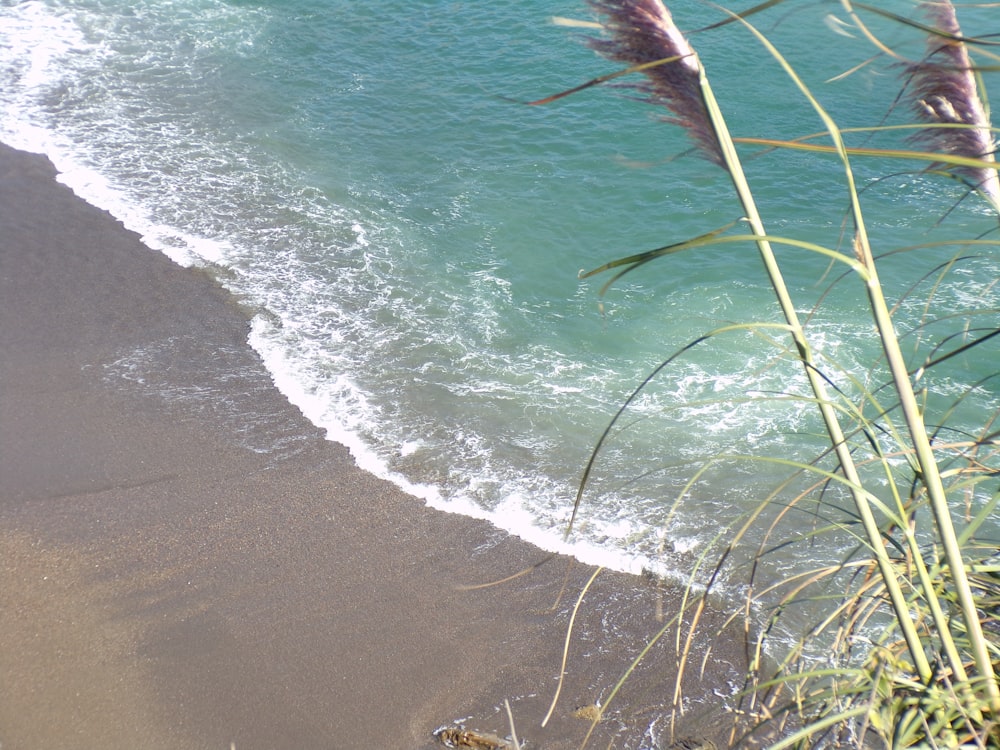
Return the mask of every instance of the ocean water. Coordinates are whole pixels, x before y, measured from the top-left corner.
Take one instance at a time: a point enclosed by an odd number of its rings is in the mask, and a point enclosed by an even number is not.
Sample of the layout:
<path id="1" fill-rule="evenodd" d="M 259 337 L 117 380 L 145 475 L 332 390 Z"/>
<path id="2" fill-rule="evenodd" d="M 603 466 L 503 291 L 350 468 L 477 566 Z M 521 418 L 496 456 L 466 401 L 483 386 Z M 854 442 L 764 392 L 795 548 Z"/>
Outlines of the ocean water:
<path id="1" fill-rule="evenodd" d="M 689 151 L 691 142 L 658 111 L 618 89 L 593 88 L 545 106 L 524 105 L 617 69 L 584 46 L 585 30 L 552 23 L 553 16 L 593 20 L 583 0 L 420 1 L 306 0 L 0 0 L 0 141 L 48 155 L 80 196 L 107 209 L 180 264 L 206 267 L 256 312 L 251 338 L 283 392 L 334 439 L 349 446 L 359 464 L 443 509 L 483 517 L 544 547 L 623 570 L 686 578 L 701 554 L 763 501 L 790 471 L 761 457 L 809 461 L 823 449 L 822 428 L 781 331 L 763 329 L 722 332 L 686 350 L 658 373 L 619 420 L 597 456 L 570 539 L 563 537 L 587 460 L 617 409 L 652 370 L 701 336 L 731 324 L 780 320 L 754 246 L 745 243 L 703 248 L 650 263 L 600 294 L 607 275 L 581 281 L 577 273 L 619 257 L 687 239 L 737 221 L 742 216 L 725 173 Z M 996 215 L 947 177 L 917 174 L 918 162 L 858 158 L 855 165 L 869 225 L 912 365 L 996 329 L 1000 299 L 997 247 L 934 243 L 978 237 L 999 240 Z M 843 128 L 909 121 L 898 67 L 879 57 L 844 79 L 830 80 L 877 54 L 835 3 L 795 2 L 755 17 Z M 793 137 L 822 129 L 814 111 L 746 30 L 734 25 L 691 34 L 736 136 Z M 885 382 L 860 282 L 816 254 L 785 248 L 779 254 L 813 344 L 835 384 L 851 392 L 850 370 L 872 389 Z M 770 232 L 844 249 L 845 195 L 842 167 L 830 156 L 745 148 L 747 172 Z M 950 438 L 988 433 L 1000 402 L 996 343 L 986 343 L 925 374 L 929 423 L 948 418 Z M 821 505 L 790 513 L 765 542 L 765 529 L 749 535 L 749 547 L 804 539 L 822 521 L 848 522 L 845 500 L 829 489 Z M 770 555 L 760 574 L 773 579 L 842 554 L 852 543 L 848 533 L 842 545 L 791 544 Z M 693 32 L 723 18 L 712 6 L 689 0 L 670 4 L 680 27 Z M 921 54 L 914 29 L 871 16 L 877 34 L 907 55 Z M 1000 32 L 996 10 L 963 8 L 961 19 L 977 33 Z M 857 145 L 899 146 L 898 131 L 851 135 Z M 780 505 L 813 480 L 805 476 L 777 499 Z M 911 2 L 883 4 L 912 16 Z"/>

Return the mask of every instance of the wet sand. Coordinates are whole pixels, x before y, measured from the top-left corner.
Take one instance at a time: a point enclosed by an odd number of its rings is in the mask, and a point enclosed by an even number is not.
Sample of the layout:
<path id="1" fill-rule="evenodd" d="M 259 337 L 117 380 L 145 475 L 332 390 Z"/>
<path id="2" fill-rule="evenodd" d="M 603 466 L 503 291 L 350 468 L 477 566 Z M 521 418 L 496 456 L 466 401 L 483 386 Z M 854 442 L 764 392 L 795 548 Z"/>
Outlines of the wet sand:
<path id="1" fill-rule="evenodd" d="M 480 521 L 437 511 L 356 467 L 345 448 L 330 442 L 279 394 L 246 338 L 250 314 L 206 272 L 179 267 L 58 183 L 48 160 L 0 146 L 0 626 L 0 746 L 5 750 L 48 748 L 414 749 L 439 747 L 432 731 L 459 722 L 471 729 L 507 735 L 506 698 L 527 748 L 575 748 L 589 725 L 571 712 L 605 697 L 640 646 L 659 629 L 657 605 L 671 613 L 679 596 L 641 578 L 602 572 L 579 612 L 560 701 L 546 729 L 539 727 L 556 687 L 572 605 L 593 569 L 558 558 L 508 584 L 470 591 L 462 586 L 501 578 L 543 559 L 545 553 Z M 591 747 L 649 748 L 648 726 L 664 731 L 677 657 L 664 642 L 614 702 Z M 718 639 L 705 679 L 689 683 L 681 734 L 717 734 L 721 724 L 715 692 L 729 693 L 743 647 L 737 635 Z"/>

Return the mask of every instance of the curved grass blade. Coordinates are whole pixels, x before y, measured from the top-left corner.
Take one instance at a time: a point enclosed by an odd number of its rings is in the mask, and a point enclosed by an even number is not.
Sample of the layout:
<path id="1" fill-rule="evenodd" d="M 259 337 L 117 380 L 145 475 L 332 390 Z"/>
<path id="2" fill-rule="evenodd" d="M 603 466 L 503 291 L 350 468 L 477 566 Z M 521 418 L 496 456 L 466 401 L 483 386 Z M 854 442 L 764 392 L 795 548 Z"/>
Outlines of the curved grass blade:
<path id="1" fill-rule="evenodd" d="M 628 273 L 655 259 L 700 247 L 737 243 L 756 243 L 764 241 L 774 245 L 780 245 L 808 250 L 830 258 L 835 261 L 846 265 L 864 280 L 866 276 L 864 267 L 856 259 L 818 244 L 789 237 L 756 235 L 737 235 L 721 236 L 723 232 L 734 226 L 735 221 L 720 228 L 686 241 L 672 244 L 611 261 L 589 271 L 580 271 L 579 279 L 585 279 L 606 271 L 625 266 L 629 266 L 616 274 L 600 289 L 599 294 L 603 296 L 611 286 Z"/>
<path id="2" fill-rule="evenodd" d="M 655 67 L 676 62 L 682 58 L 674 55 L 634 65 L 622 70 L 596 77 L 582 84 L 552 95 L 536 100 L 524 102 L 516 102 L 529 106 L 538 106 L 545 105 L 587 89 L 633 73 L 644 72 Z"/>
<path id="3" fill-rule="evenodd" d="M 954 41 L 982 46 L 1000 46 L 1000 42 L 981 37 L 969 37 L 933 26 L 921 23 L 911 18 L 905 17 L 882 8 L 851 0 L 848 5 L 852 6 L 914 28 L 927 34 Z M 944 5 L 942 1 L 937 3 L 928 3 L 928 5 Z"/>
<path id="4" fill-rule="evenodd" d="M 542 728 L 546 726 L 556 707 L 564 683 L 569 649 L 576 617 L 585 595 L 604 568 L 600 565 L 595 570 L 582 589 L 573 608 L 567 628 L 560 670 L 560 675 L 555 693 L 549 709 L 541 723 Z"/>
<path id="5" fill-rule="evenodd" d="M 594 447 L 586 464 L 575 497 L 571 514 L 563 539 L 568 539 L 573 529 L 587 484 L 601 450 L 614 428 L 632 404 L 652 381 L 666 368 L 692 349 L 716 336 L 729 332 L 751 330 L 759 328 L 771 328 L 788 331 L 788 325 L 775 323 L 759 323 L 755 324 L 735 324 L 715 329 L 693 340 L 655 367 L 632 392 L 621 405 L 606 426 Z"/>

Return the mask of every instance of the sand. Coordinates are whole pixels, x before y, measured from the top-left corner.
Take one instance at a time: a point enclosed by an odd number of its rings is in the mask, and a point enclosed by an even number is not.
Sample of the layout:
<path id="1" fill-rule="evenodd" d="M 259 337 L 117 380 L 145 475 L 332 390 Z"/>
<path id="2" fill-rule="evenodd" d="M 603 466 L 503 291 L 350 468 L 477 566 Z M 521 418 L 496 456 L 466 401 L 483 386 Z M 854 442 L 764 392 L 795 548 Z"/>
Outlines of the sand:
<path id="1" fill-rule="evenodd" d="M 498 579 L 545 559 L 545 553 L 481 521 L 437 511 L 356 467 L 346 449 L 325 439 L 274 387 L 257 354 L 246 344 L 250 314 L 205 271 L 181 268 L 146 246 L 109 215 L 81 201 L 59 182 L 49 160 L 0 146 L 0 664 L 0 746 L 4 749 L 311 748 L 405 750 L 440 747 L 432 732 L 445 725 L 509 735 L 505 698 L 527 748 L 575 748 L 589 725 L 572 711 L 604 698 L 642 644 L 662 626 L 656 607 L 673 613 L 679 593 L 644 579 L 604 571 L 584 600 L 570 645 L 565 685 L 549 726 L 539 726 L 557 687 L 566 629 L 574 601 L 594 569 L 559 557 L 511 583 L 472 591 L 463 586 Z M 661 645 L 609 709 L 591 747 L 655 748 L 646 729 L 665 730 L 677 657 L 668 643 Z M 681 734 L 720 732 L 719 699 L 738 678 L 742 644 L 738 634 L 719 639 L 705 679 L 690 682 Z"/>

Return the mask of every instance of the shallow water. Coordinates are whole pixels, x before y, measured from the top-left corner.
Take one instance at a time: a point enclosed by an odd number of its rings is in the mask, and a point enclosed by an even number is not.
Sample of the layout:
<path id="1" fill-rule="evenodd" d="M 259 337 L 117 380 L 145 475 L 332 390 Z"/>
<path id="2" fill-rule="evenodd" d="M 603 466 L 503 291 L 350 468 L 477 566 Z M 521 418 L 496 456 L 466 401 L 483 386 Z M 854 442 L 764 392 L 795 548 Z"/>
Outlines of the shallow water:
<path id="1" fill-rule="evenodd" d="M 0 139 L 50 156 L 77 193 L 110 211 L 179 263 L 207 266 L 258 313 L 251 338 L 282 389 L 315 422 L 352 449 L 360 465 L 449 510 L 484 517 L 534 542 L 623 570 L 651 569 L 684 579 L 700 554 L 771 492 L 789 470 L 748 456 L 810 461 L 823 447 L 822 428 L 780 330 L 728 331 L 696 345 L 665 368 L 635 400 L 601 449 L 570 542 L 561 539 L 587 459 L 615 411 L 652 369 L 698 337 L 735 322 L 777 322 L 778 312 L 754 247 L 745 243 L 700 249 L 652 263 L 599 294 L 607 276 L 580 281 L 579 269 L 718 229 L 741 216 L 725 173 L 687 151 L 691 142 L 650 107 L 613 91 L 592 89 L 541 108 L 516 103 L 546 96 L 615 69 L 582 46 L 580 32 L 549 23 L 550 16 L 590 18 L 582 2 L 365 2 L 172 0 L 7 0 L 0 3 Z M 997 326 L 997 248 L 949 245 L 886 256 L 882 270 L 912 364 L 918 365 L 955 331 Z M 839 82 L 824 82 L 874 54 L 861 35 L 830 20 L 831 7 L 806 3 L 754 19 L 781 47 L 844 128 L 907 120 L 906 112 L 889 108 L 900 87 L 898 71 L 882 60 Z M 911 162 L 860 159 L 856 167 L 870 229 L 879 252 L 996 230 L 994 216 L 945 178 L 913 174 Z M 810 252 L 782 248 L 780 255 L 801 314 L 822 306 L 809 323 L 810 338 L 835 383 L 849 391 L 848 369 L 872 389 L 884 380 L 860 282 Z M 746 64 L 761 51 L 735 26 L 692 35 L 736 135 L 788 137 L 818 131 L 821 123 L 775 63 Z M 792 152 L 758 154 L 745 163 L 766 223 L 774 233 L 840 248 L 846 202 L 841 167 L 830 157 Z M 930 423 L 946 415 L 956 434 L 986 432 L 999 402 L 995 343 L 935 367 L 927 376 Z M 842 547 L 791 546 L 769 557 L 764 575 L 778 579 L 803 564 L 837 558 L 851 542 Z M 682 28 L 698 28 L 721 18 L 707 6 L 680 1 L 671 5 Z M 791 514 L 771 541 L 805 538 L 818 520 L 811 511 Z M 873 20 L 887 40 L 916 54 L 912 31 Z M 819 513 L 844 522 L 843 499 L 830 491 Z M 991 29 L 989 11 L 966 12 L 967 28 Z M 899 144 L 898 134 L 853 137 L 866 145 Z M 949 408 L 970 383 L 979 383 L 952 414 Z M 946 275 L 933 269 L 962 255 Z"/>

